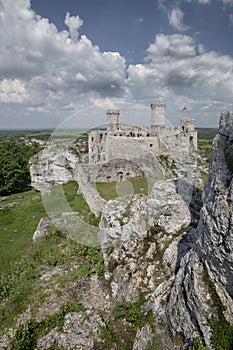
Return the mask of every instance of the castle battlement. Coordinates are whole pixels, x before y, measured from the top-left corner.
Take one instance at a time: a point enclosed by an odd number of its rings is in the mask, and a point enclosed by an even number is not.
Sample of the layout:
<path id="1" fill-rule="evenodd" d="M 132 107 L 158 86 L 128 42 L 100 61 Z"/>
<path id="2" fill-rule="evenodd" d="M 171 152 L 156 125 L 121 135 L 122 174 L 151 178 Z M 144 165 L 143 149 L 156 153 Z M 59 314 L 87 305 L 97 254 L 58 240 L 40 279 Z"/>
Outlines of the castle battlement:
<path id="1" fill-rule="evenodd" d="M 151 109 L 166 109 L 166 105 L 161 103 L 152 103 L 151 105 Z"/>

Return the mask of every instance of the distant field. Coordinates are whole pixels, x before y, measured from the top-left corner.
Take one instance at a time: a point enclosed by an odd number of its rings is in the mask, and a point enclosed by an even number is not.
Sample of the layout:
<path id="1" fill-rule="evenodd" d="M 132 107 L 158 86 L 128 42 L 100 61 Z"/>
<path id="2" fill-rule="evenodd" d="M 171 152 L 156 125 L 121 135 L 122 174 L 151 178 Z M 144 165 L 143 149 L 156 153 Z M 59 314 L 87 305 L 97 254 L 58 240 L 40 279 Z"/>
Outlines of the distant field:
<path id="1" fill-rule="evenodd" d="M 217 128 L 197 128 L 198 134 L 198 138 L 203 139 L 213 139 L 216 134 L 217 134 L 218 130 Z"/>
<path id="2" fill-rule="evenodd" d="M 198 133 L 198 150 L 201 156 L 205 157 L 209 162 L 209 158 L 212 148 L 212 143 L 213 139 L 216 135 L 218 131 L 218 129 L 212 128 L 199 128 L 197 129 Z"/>
<path id="3" fill-rule="evenodd" d="M 53 130 L 0 130 L 0 140 L 6 140 L 12 138 L 18 138 L 23 137 L 34 138 L 44 140 L 48 140 Z"/>
<path id="4" fill-rule="evenodd" d="M 74 143 L 79 138 L 83 138 L 87 139 L 87 130 L 56 130 L 52 133 L 51 138 L 53 141 L 60 143 Z"/>
<path id="5" fill-rule="evenodd" d="M 0 141 L 2 140 L 6 140 L 12 138 L 18 138 L 22 137 L 33 138 L 47 141 L 50 138 L 54 140 L 56 142 L 66 143 L 70 143 L 75 142 L 78 137 L 85 135 L 88 131 L 86 130 L 54 130 L 50 129 L 46 130 L 40 130 L 34 129 L 36 130 L 0 130 Z"/>

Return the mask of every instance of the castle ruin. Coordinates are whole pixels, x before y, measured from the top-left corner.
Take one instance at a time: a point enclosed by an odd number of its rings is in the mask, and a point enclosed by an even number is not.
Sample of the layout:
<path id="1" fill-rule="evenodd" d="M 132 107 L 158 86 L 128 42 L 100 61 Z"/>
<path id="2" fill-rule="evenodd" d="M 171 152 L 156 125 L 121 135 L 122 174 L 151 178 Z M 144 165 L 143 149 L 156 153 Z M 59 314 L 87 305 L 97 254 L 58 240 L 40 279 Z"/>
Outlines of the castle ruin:
<path id="1" fill-rule="evenodd" d="M 188 157 L 190 153 L 197 149 L 197 132 L 195 129 L 194 119 L 186 117 L 181 117 L 181 123 L 178 127 L 174 128 L 166 126 L 166 104 L 154 103 L 151 106 L 151 123 L 150 127 L 143 127 L 120 123 L 119 118 L 120 114 L 120 110 L 107 110 L 107 130 L 96 130 L 89 133 L 89 164 L 101 164 L 118 159 L 124 159 L 130 161 L 135 161 L 135 159 L 144 159 L 146 153 L 155 157 L 161 155 L 172 155 L 178 158 Z"/>

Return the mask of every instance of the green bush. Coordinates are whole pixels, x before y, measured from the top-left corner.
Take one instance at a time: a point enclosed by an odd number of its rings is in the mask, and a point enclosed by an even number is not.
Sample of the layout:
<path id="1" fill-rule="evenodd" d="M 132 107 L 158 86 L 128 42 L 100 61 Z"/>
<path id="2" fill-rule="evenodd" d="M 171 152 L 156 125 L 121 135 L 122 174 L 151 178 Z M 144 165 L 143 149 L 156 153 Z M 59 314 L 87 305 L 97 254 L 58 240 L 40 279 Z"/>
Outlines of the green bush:
<path id="1" fill-rule="evenodd" d="M 208 350 L 208 348 L 202 345 L 202 341 L 201 338 L 195 338 L 192 343 L 190 349 L 191 350 Z"/>
<path id="2" fill-rule="evenodd" d="M 26 188 L 30 183 L 30 176 L 29 161 L 30 157 L 38 152 L 41 149 L 37 147 L 30 147 L 23 144 L 14 140 L 0 142 L 0 195 L 4 195 L 20 191 Z"/>
<path id="3" fill-rule="evenodd" d="M 140 300 L 133 303 L 124 301 L 120 302 L 118 302 L 114 308 L 113 313 L 114 311 L 114 317 L 117 319 L 124 319 L 129 322 L 130 322 L 133 328 L 136 330 L 141 323 L 142 319 L 142 315 L 140 310 L 141 306 L 141 302 Z"/>

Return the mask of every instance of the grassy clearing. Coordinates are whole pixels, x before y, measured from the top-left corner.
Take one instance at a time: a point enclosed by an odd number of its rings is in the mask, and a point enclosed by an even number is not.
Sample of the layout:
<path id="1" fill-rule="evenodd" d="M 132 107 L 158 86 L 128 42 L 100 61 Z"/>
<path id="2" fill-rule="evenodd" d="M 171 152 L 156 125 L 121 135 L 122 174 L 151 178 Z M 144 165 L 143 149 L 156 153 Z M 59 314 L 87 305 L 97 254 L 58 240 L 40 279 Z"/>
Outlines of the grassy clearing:
<path id="1" fill-rule="evenodd" d="M 6 328 L 12 326 L 15 318 L 23 312 L 30 303 L 31 308 L 31 312 L 35 312 L 42 303 L 46 297 L 46 291 L 41 290 L 40 282 L 38 279 L 42 273 L 53 270 L 56 267 L 67 272 L 64 274 L 58 274 L 51 277 L 58 287 L 64 287 L 67 282 L 74 280 L 80 275 L 88 276 L 95 273 L 99 275 L 103 275 L 104 271 L 103 259 L 101 250 L 97 248 L 93 248 L 81 245 L 55 231 L 54 233 L 46 237 L 36 244 L 31 244 L 24 256 L 16 263 L 12 267 L 10 273 L 2 275 L 1 279 L 0 298 L 0 334 Z M 52 292 L 56 292 L 55 286 Z M 75 265 L 75 269 L 70 267 Z"/>
<path id="2" fill-rule="evenodd" d="M 16 205 L 11 207 L 10 206 L 0 211 L 0 239 L 1 243 L 0 248 L 0 272 L 3 273 L 10 270 L 12 265 L 21 258 L 31 244 L 32 236 L 37 226 L 40 219 L 47 216 L 47 215 L 39 194 L 32 190 L 31 191 L 10 195 L 4 200 L 0 202 L 0 206 L 12 205 Z"/>
<path id="3" fill-rule="evenodd" d="M 134 177 L 121 182 L 101 183 L 100 182 L 95 184 L 96 188 L 99 193 L 101 197 L 107 200 L 113 199 L 124 195 L 143 194 L 148 195 L 152 186 L 151 187 L 151 182 L 144 177 Z"/>
<path id="4" fill-rule="evenodd" d="M 84 246 L 62 235 L 54 230 L 54 233 L 46 237 L 36 244 L 31 244 L 26 252 L 21 259 L 11 267 L 11 271 L 7 274 L 3 274 L 1 278 L 0 299 L 0 333 L 6 327 L 12 326 L 14 319 L 26 309 L 27 305 L 31 304 L 31 310 L 36 311 L 46 296 L 41 294 L 43 294 L 38 285 L 38 279 L 42 272 L 51 271 L 54 267 L 69 271 L 64 275 L 57 275 L 52 277 L 62 288 L 68 282 L 75 279 L 80 275 L 88 276 L 94 273 L 102 276 L 104 272 L 103 257 L 100 249 Z M 75 269 L 69 269 L 75 264 Z"/>
<path id="5" fill-rule="evenodd" d="M 37 226 L 40 219 L 48 214 L 45 209 L 39 193 L 32 190 L 30 191 L 21 193 L 2 198 L 0 204 L 4 209 L 0 211 L 0 237 L 1 241 L 0 252 L 0 270 L 1 274 L 0 285 L 0 328 L 2 332 L 5 327 L 11 327 L 15 318 L 24 311 L 29 304 L 40 304 L 43 300 L 40 290 L 37 285 L 39 276 L 45 271 L 49 271 L 55 267 L 69 270 L 71 266 L 75 265 L 77 267 L 71 271 L 62 279 L 63 286 L 67 282 L 73 280 L 80 274 L 87 276 L 95 273 L 100 274 L 104 274 L 103 258 L 100 249 L 79 244 L 74 240 L 55 230 L 52 234 L 36 244 L 32 244 L 32 236 Z M 64 206 L 60 204 L 61 200 L 60 193 L 65 201 L 70 210 L 79 212 L 90 225 L 98 224 L 98 219 L 91 213 L 89 208 L 81 195 L 77 195 L 77 185 L 74 181 L 61 186 L 55 187 L 53 191 L 53 196 L 49 199 L 51 206 L 54 206 L 56 214 L 60 214 Z"/>
<path id="6" fill-rule="evenodd" d="M 98 220 L 90 210 L 86 202 L 83 198 L 81 194 L 77 194 L 78 186 L 76 182 L 72 181 L 60 186 L 55 186 L 53 189 L 53 195 L 42 200 L 39 193 L 33 190 L 11 195 L 1 199 L 0 206 L 6 208 L 0 211 L 0 238 L 1 242 L 0 249 L 0 272 L 4 273 L 11 269 L 11 265 L 20 260 L 23 255 L 31 245 L 32 236 L 41 218 L 53 214 L 53 216 L 57 216 L 66 211 L 73 212 L 71 211 L 77 212 L 83 217 L 85 221 L 92 225 L 98 225 Z"/>
<path id="7" fill-rule="evenodd" d="M 81 216 L 86 217 L 90 214 L 90 209 L 88 205 L 81 194 L 77 194 L 78 189 L 78 185 L 75 181 L 71 181 L 66 184 L 62 185 L 54 186 L 52 190 L 52 195 L 48 197 L 43 198 L 43 202 L 45 207 L 47 211 L 51 217 L 59 216 L 65 212 L 78 212 Z"/>

